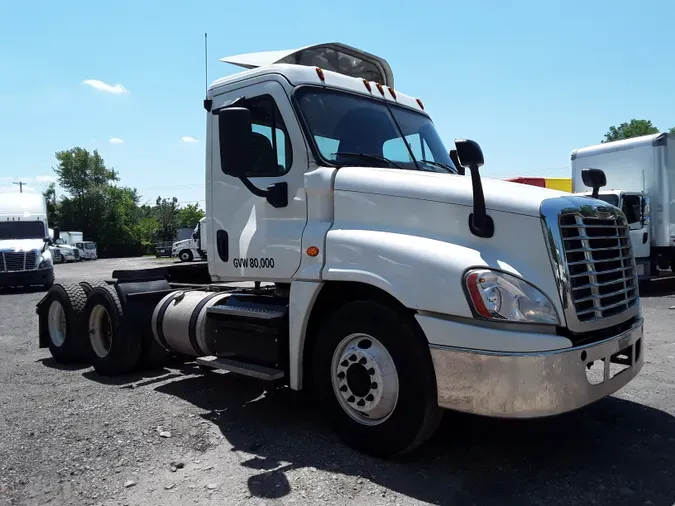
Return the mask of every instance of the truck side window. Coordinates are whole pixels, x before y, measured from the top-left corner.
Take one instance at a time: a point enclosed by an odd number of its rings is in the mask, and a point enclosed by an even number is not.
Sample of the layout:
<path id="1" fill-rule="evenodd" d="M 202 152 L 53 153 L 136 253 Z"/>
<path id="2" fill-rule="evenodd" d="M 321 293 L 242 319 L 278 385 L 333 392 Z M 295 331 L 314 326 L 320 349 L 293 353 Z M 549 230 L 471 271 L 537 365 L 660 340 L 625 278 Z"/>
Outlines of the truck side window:
<path id="1" fill-rule="evenodd" d="M 641 200 L 639 196 L 635 195 L 626 195 L 623 199 L 623 208 L 622 210 L 626 216 L 629 225 L 632 224 L 637 223 L 641 221 Z"/>
<path id="2" fill-rule="evenodd" d="M 280 113 L 273 98 L 267 94 L 256 98 L 246 100 L 246 105 L 251 112 L 251 117 L 253 136 L 254 164 L 251 170 L 246 173 L 246 177 L 278 177 L 288 172 L 292 163 L 292 151 L 288 132 Z"/>

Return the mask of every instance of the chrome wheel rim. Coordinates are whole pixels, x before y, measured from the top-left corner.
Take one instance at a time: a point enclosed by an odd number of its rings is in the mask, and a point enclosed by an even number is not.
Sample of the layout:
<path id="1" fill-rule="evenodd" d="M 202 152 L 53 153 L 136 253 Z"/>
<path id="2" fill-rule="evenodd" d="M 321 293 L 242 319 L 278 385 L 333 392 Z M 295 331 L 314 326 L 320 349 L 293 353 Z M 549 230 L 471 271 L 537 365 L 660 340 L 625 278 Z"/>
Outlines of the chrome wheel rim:
<path id="1" fill-rule="evenodd" d="M 363 425 L 374 426 L 385 422 L 393 413 L 397 403 L 399 394 L 399 382 L 396 367 L 392 357 L 382 343 L 368 334 L 356 333 L 344 338 L 338 345 L 333 354 L 331 366 L 331 377 L 334 392 L 343 410 L 353 419 Z"/>

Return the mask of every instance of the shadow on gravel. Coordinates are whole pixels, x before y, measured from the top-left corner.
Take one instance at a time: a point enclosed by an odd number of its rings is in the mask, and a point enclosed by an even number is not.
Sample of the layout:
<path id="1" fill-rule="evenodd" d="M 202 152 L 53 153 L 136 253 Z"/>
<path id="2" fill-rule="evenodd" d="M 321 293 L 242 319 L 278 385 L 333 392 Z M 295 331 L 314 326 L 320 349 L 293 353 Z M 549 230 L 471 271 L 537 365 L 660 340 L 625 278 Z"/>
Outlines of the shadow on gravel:
<path id="1" fill-rule="evenodd" d="M 45 293 L 49 290 L 45 287 L 40 285 L 38 286 L 34 286 L 12 287 L 7 286 L 3 287 L 0 287 L 0 296 L 10 295 L 27 294 L 39 293 L 43 292 Z"/>
<path id="2" fill-rule="evenodd" d="M 235 451 L 240 450 L 257 455 L 241 465 L 261 472 L 247 480 L 250 493 L 257 498 L 280 498 L 290 493 L 291 487 L 285 473 L 291 469 L 313 468 L 341 475 L 358 476 L 404 495 L 434 504 L 547 504 L 597 504 L 601 505 L 672 504 L 675 500 L 675 418 L 668 414 L 639 404 L 611 397 L 579 411 L 547 419 L 514 421 L 490 419 L 448 412 L 438 433 L 423 449 L 399 461 L 383 461 L 357 453 L 339 442 L 319 416 L 318 411 L 305 395 L 285 388 L 264 392 L 267 385 L 231 374 L 210 373 L 160 385 L 156 390 L 185 400 L 208 411 L 204 418 L 216 424 Z M 357 494 L 350 488 L 341 491 L 341 495 Z"/>
<path id="3" fill-rule="evenodd" d="M 656 279 L 640 283 L 639 288 L 640 298 L 652 298 L 675 295 L 675 277 L 665 277 L 667 278 Z"/>
<path id="4" fill-rule="evenodd" d="M 89 368 L 92 366 L 85 364 L 63 364 L 58 362 L 52 357 L 47 357 L 49 358 L 40 359 L 36 361 L 47 367 L 58 370 L 71 371 L 75 371 Z"/>

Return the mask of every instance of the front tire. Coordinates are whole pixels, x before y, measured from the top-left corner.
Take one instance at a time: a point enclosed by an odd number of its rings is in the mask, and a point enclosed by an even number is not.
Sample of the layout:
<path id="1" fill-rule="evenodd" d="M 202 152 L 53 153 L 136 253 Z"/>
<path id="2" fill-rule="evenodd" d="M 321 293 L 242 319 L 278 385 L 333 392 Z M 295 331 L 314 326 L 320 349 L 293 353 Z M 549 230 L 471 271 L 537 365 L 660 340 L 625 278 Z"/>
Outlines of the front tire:
<path id="1" fill-rule="evenodd" d="M 411 317 L 400 310 L 372 301 L 358 301 L 345 304 L 327 319 L 320 330 L 314 349 L 313 379 L 318 399 L 339 437 L 349 445 L 360 451 L 377 457 L 388 458 L 410 452 L 426 441 L 438 427 L 442 414 L 437 402 L 436 380 L 427 341 L 415 326 Z"/>
<path id="2" fill-rule="evenodd" d="M 179 253 L 179 257 L 180 261 L 185 262 L 189 262 L 193 260 L 193 255 L 191 251 L 189 250 L 184 250 Z"/>

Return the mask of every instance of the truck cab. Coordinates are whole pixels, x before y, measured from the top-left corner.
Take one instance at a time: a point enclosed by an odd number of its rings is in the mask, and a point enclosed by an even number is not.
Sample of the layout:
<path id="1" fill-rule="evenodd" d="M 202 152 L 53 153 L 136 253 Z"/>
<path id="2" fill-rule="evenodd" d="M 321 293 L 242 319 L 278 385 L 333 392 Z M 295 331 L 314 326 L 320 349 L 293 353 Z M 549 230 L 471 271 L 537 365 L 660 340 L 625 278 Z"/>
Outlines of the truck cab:
<path id="1" fill-rule="evenodd" d="M 25 286 L 40 285 L 47 288 L 51 287 L 54 281 L 53 262 L 51 253 L 49 249 L 49 237 L 45 199 L 41 194 L 33 193 L 4 193 L 0 199 L 0 287 L 7 286 Z"/>
<path id="2" fill-rule="evenodd" d="M 222 59 L 247 70 L 213 82 L 206 95 L 205 227 L 207 262 L 114 273 L 115 287 L 93 287 L 83 310 L 95 371 L 111 376 L 134 368 L 146 348 L 129 333 L 152 331 L 151 342 L 172 353 L 194 357 L 197 363 L 312 392 L 340 437 L 356 449 L 382 457 L 407 453 L 428 439 L 437 430 L 444 409 L 505 418 L 545 417 L 581 408 L 622 388 L 638 374 L 644 362 L 643 320 L 635 265 L 624 212 L 598 199 L 482 177 L 483 153 L 477 142 L 458 138 L 451 152 L 445 147 L 423 102 L 395 89 L 393 72 L 385 59 L 341 43 L 325 43 L 292 50 L 240 55 Z M 55 292 L 40 303 L 41 334 L 47 342 L 49 305 L 66 297 Z M 204 270 L 209 280 L 196 281 Z"/>
<path id="3" fill-rule="evenodd" d="M 178 257 L 181 262 L 190 262 L 199 257 L 203 259 L 205 258 L 205 252 L 201 251 L 200 240 L 200 235 L 203 225 L 201 220 L 195 227 L 190 237 L 186 239 L 174 242 L 172 245 L 172 256 Z"/>

